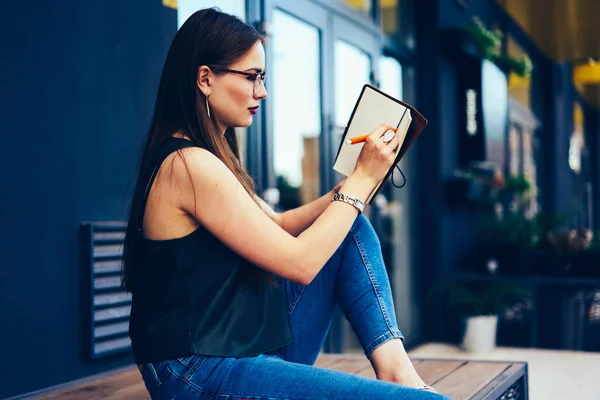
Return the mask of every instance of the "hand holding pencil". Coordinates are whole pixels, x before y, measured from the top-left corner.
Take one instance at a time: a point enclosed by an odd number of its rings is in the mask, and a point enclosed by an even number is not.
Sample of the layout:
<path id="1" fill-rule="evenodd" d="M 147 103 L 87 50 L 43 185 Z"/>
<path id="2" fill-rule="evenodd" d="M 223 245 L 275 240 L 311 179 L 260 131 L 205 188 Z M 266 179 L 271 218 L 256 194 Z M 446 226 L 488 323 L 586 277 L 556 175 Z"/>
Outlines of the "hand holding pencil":
<path id="1" fill-rule="evenodd" d="M 365 144 L 360 151 L 353 174 L 369 177 L 374 180 L 374 186 L 383 179 L 395 161 L 396 150 L 400 144 L 400 140 L 396 134 L 397 129 L 387 124 L 380 124 L 372 133 L 367 135 L 368 139 L 361 137 L 354 138 L 355 143 L 359 143 L 361 139 Z"/>
<path id="2" fill-rule="evenodd" d="M 360 143 L 364 143 L 370 135 L 370 134 L 360 136 L 356 137 L 346 140 L 346 143 L 351 145 Z M 391 141 L 398 129 L 399 128 L 390 128 L 388 132 L 385 133 L 383 137 L 383 141 L 386 143 L 390 141 Z M 393 131 L 394 134 L 391 134 L 390 131 Z"/>

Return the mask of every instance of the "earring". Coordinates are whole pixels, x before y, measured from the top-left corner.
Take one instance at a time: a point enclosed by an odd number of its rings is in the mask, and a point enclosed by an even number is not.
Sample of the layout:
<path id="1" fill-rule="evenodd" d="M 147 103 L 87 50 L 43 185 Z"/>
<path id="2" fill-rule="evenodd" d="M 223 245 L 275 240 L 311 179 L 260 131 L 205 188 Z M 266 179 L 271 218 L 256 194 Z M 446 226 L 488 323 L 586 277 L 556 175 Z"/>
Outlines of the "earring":
<path id="1" fill-rule="evenodd" d="M 208 96 L 205 96 L 206 103 L 206 107 L 209 118 L 211 118 L 210 108 L 209 105 L 208 100 Z"/>

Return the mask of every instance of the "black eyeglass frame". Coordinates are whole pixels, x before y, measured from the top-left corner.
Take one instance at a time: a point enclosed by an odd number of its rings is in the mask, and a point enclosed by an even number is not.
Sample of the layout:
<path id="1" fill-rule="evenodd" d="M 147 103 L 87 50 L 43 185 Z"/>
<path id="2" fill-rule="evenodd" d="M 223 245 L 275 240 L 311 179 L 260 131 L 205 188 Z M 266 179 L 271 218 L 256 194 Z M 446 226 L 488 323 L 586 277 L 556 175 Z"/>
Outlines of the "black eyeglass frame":
<path id="1" fill-rule="evenodd" d="M 216 72 L 222 72 L 233 73 L 246 76 L 253 79 L 254 83 L 253 89 L 253 93 L 256 95 L 259 85 L 259 81 L 261 81 L 264 88 L 265 76 L 266 72 L 256 73 L 249 72 L 230 69 L 222 68 L 217 68 L 213 70 Z"/>

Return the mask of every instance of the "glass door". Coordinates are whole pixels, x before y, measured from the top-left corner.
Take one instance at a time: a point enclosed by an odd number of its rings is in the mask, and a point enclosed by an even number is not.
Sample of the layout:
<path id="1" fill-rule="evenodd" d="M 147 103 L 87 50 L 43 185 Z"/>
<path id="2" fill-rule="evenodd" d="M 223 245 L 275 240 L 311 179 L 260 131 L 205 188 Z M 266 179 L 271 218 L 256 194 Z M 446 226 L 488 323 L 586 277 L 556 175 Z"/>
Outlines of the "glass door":
<path id="1" fill-rule="evenodd" d="M 316 199 L 327 190 L 323 178 L 322 160 L 324 143 L 323 96 L 323 42 L 327 21 L 326 14 L 322 9 L 307 2 L 299 3 L 295 1 L 278 0 L 268 2 L 267 13 L 268 38 L 266 43 L 267 61 L 267 82 L 268 98 L 266 103 L 268 116 L 266 146 L 267 188 L 264 198 L 279 211 L 295 208 Z"/>
<path id="2" fill-rule="evenodd" d="M 333 122 L 331 140 L 331 148 L 333 152 L 331 160 L 332 165 L 343 134 L 357 99 L 362 89 L 365 84 L 378 85 L 374 78 L 378 59 L 380 54 L 380 47 L 377 35 L 359 28 L 341 17 L 337 16 L 333 18 L 333 92 Z M 334 181 L 337 182 L 344 177 L 335 173 Z"/>
<path id="3" fill-rule="evenodd" d="M 355 26 L 350 22 L 310 2 L 300 2 L 288 0 L 267 0 L 265 6 L 265 24 L 268 35 L 266 47 L 267 59 L 267 112 L 266 137 L 264 148 L 266 171 L 264 186 L 268 188 L 265 198 L 280 210 L 290 209 L 310 202 L 329 190 L 344 177 L 336 175 L 332 168 L 342 135 L 362 86 L 367 83 L 372 83 L 380 48 L 376 33 L 368 32 Z"/>

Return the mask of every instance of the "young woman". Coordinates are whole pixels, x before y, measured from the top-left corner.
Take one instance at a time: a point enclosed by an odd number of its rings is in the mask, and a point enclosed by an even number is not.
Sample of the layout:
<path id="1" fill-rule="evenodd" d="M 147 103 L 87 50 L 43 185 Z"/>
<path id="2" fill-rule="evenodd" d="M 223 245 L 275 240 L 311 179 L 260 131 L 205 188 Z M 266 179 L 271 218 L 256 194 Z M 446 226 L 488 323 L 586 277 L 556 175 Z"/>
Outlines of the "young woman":
<path id="1" fill-rule="evenodd" d="M 314 399 L 428 399 L 441 398 L 418 377 L 403 347 L 379 243 L 367 219 L 359 214 L 363 201 L 391 166 L 398 138 L 383 138 L 390 126 L 381 125 L 370 134 L 353 174 L 329 193 L 312 203 L 284 213 L 275 213 L 255 194 L 252 179 L 240 164 L 234 127 L 249 127 L 262 99 L 268 95 L 264 87 L 264 50 L 260 33 L 236 18 L 212 8 L 195 12 L 179 30 L 172 43 L 162 73 L 152 122 L 148 133 L 132 204 L 125 244 L 123 285 L 134 296 L 129 327 L 134 355 L 152 399 L 225 398 Z M 312 367 L 327 334 L 336 301 L 340 302 L 376 372 L 378 380 Z"/>

